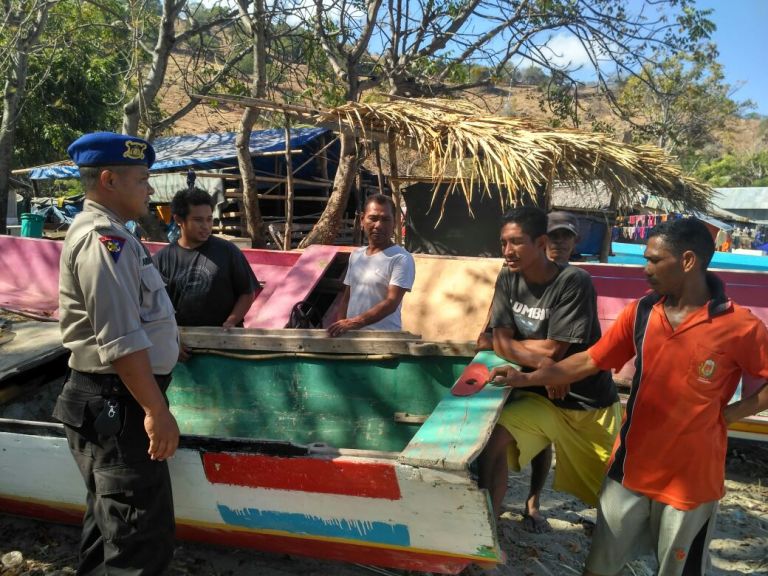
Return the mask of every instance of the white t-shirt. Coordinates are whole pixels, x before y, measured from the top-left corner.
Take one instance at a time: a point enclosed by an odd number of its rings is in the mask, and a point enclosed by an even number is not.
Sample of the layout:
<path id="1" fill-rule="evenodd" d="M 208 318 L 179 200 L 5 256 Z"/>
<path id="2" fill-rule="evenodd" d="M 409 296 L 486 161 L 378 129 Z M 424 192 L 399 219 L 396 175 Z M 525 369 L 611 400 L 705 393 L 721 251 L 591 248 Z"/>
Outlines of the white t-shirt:
<path id="1" fill-rule="evenodd" d="M 389 285 L 395 285 L 410 291 L 415 279 L 415 264 L 412 255 L 400 246 L 394 245 L 371 256 L 367 255 L 367 246 L 360 247 L 351 254 L 344 284 L 350 287 L 350 296 L 347 312 L 347 318 L 351 318 L 368 310 L 386 298 Z M 402 301 L 395 311 L 378 322 L 368 325 L 363 329 L 384 330 L 402 330 L 401 313 Z"/>

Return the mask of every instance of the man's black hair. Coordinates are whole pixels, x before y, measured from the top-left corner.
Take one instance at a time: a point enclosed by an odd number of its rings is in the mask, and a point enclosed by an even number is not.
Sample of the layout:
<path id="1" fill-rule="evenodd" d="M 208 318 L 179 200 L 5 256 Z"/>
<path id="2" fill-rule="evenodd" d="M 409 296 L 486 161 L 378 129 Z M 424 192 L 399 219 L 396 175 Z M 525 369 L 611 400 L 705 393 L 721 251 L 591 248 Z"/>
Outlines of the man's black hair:
<path id="1" fill-rule="evenodd" d="M 175 193 L 170 205 L 172 215 L 177 216 L 185 220 L 189 214 L 191 206 L 207 205 L 214 209 L 214 201 L 210 194 L 205 190 L 198 188 L 185 188 Z"/>
<path id="2" fill-rule="evenodd" d="M 527 206 L 522 206 L 510 210 L 503 215 L 501 225 L 502 227 L 508 224 L 517 224 L 522 229 L 524 233 L 530 237 L 532 241 L 547 233 L 547 216 L 545 212 L 537 207 Z"/>
<path id="3" fill-rule="evenodd" d="M 657 236 L 662 237 L 664 243 L 669 250 L 679 257 L 686 251 L 693 251 L 701 262 L 703 271 L 707 268 L 713 256 L 715 249 L 715 244 L 709 229 L 701 220 L 694 218 L 683 218 L 674 220 L 669 220 L 654 227 L 648 234 L 648 239 Z"/>
<path id="4" fill-rule="evenodd" d="M 366 197 L 363 207 L 363 214 L 367 211 L 368 206 L 373 203 L 377 204 L 381 206 L 389 206 L 393 218 L 396 214 L 396 208 L 393 199 L 389 196 L 379 193 Z"/>

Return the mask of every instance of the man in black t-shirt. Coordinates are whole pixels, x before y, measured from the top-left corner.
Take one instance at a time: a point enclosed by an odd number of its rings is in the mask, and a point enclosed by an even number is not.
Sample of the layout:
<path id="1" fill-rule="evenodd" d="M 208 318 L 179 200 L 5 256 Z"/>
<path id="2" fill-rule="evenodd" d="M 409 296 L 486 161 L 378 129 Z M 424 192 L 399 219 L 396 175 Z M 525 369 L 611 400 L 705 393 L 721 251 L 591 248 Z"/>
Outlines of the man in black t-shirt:
<path id="1" fill-rule="evenodd" d="M 243 253 L 234 244 L 211 235 L 212 229 L 212 198 L 206 191 L 197 188 L 183 190 L 176 193 L 171 204 L 171 211 L 181 233 L 178 241 L 163 248 L 154 257 L 154 261 L 167 286 L 167 290 L 176 311 L 176 319 L 179 326 L 221 326 L 228 328 L 242 325 L 245 316 L 254 300 L 258 282 Z"/>
<path id="2" fill-rule="evenodd" d="M 588 273 L 577 267 L 560 265 L 548 259 L 546 253 L 547 215 L 539 209 L 524 206 L 505 215 L 501 230 L 501 241 L 505 264 L 497 279 L 490 317 L 495 354 L 517 364 L 524 370 L 533 370 L 586 349 L 600 338 L 596 293 Z M 508 465 L 518 470 L 553 443 L 558 457 L 554 489 L 568 491 L 594 506 L 621 418 L 621 408 L 610 372 L 601 373 L 572 385 L 569 393 L 562 398 L 550 399 L 545 387 L 514 391 L 502 413 L 487 445 L 480 457 L 480 486 L 489 490 L 495 512 L 499 515 L 507 486 Z M 540 458 L 532 470 L 531 489 L 525 504 L 524 519 L 529 529 L 540 532 L 549 528 L 540 512 L 539 499 L 551 463 Z"/>

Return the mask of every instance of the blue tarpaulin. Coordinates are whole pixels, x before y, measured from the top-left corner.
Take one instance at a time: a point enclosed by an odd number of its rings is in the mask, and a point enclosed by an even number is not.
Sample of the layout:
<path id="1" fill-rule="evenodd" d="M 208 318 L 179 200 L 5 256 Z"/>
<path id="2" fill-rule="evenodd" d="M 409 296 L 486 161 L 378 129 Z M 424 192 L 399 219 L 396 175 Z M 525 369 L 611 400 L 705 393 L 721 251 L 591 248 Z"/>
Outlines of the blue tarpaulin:
<path id="1" fill-rule="evenodd" d="M 216 169 L 237 166 L 235 143 L 237 132 L 226 132 L 181 136 L 162 137 L 152 142 L 156 152 L 156 160 L 151 169 L 152 172 L 164 172 L 192 168 L 198 170 Z M 321 128 L 297 128 L 291 130 L 291 150 L 301 149 L 304 153 L 293 156 L 293 163 L 295 167 L 307 160 L 311 151 L 307 149 L 308 145 L 315 144 L 315 148 L 319 149 L 320 138 L 326 134 L 332 134 L 329 130 Z M 285 133 L 283 129 L 253 131 L 250 140 L 250 151 L 253 156 L 285 149 Z M 32 169 L 30 176 L 32 180 L 79 178 L 79 172 L 76 166 L 61 164 Z M 272 173 L 274 169 L 274 158 L 260 159 L 266 165 L 262 168 Z M 315 171 L 310 162 L 309 171 Z M 296 176 L 303 177 L 300 171 Z M 259 158 L 255 158 L 255 163 L 259 162 Z"/>

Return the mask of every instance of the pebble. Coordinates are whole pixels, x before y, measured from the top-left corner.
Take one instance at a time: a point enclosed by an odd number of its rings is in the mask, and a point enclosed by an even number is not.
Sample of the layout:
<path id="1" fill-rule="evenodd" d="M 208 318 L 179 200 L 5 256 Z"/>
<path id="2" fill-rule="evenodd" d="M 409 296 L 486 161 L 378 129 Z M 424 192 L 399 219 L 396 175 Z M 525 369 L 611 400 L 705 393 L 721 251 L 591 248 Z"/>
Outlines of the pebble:
<path id="1" fill-rule="evenodd" d="M 12 551 L 5 554 L 0 558 L 0 562 L 5 570 L 13 570 L 17 569 L 23 565 L 24 559 L 22 553 L 18 551 Z"/>

